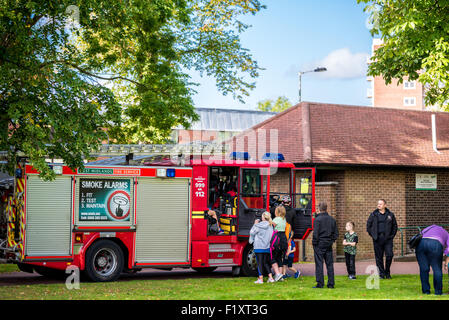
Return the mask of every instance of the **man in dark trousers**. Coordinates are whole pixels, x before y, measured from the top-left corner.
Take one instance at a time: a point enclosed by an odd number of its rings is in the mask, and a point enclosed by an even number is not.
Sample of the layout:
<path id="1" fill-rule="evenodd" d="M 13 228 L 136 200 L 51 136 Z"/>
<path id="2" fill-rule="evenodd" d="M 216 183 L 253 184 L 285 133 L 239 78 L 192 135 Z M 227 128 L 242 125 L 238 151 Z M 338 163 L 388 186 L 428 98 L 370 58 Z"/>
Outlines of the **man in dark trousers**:
<path id="1" fill-rule="evenodd" d="M 334 274 L 333 257 L 332 246 L 338 237 L 338 231 L 335 219 L 327 214 L 327 205 L 325 202 L 321 202 L 318 207 L 318 211 L 319 215 L 314 219 L 313 237 L 312 242 L 314 251 L 315 267 L 317 285 L 313 288 L 324 288 L 323 260 L 325 262 L 327 270 L 328 279 L 327 288 L 334 288 L 335 283 L 334 280 Z"/>
<path id="2" fill-rule="evenodd" d="M 383 199 L 378 200 L 377 209 L 371 213 L 367 221 L 367 231 L 373 240 L 374 251 L 375 253 L 376 264 L 378 268 L 380 278 L 385 279 L 391 279 L 390 270 L 394 254 L 393 253 L 393 240 L 398 230 L 397 223 L 394 215 L 386 206 L 386 201 Z M 385 266 L 383 257 L 385 253 Z"/>

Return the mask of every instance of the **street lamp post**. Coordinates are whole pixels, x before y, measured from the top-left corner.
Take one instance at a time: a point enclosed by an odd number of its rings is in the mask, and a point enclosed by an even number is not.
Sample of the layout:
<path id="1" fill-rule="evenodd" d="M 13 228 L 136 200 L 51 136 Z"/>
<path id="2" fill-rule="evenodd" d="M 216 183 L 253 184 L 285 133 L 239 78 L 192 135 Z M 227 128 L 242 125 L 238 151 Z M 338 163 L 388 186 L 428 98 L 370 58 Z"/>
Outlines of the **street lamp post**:
<path id="1" fill-rule="evenodd" d="M 319 67 L 313 70 L 307 71 L 300 71 L 299 74 L 299 104 L 301 101 L 301 93 L 302 95 L 301 88 L 301 79 L 302 75 L 306 73 L 317 72 L 324 72 L 328 70 L 324 67 Z"/>

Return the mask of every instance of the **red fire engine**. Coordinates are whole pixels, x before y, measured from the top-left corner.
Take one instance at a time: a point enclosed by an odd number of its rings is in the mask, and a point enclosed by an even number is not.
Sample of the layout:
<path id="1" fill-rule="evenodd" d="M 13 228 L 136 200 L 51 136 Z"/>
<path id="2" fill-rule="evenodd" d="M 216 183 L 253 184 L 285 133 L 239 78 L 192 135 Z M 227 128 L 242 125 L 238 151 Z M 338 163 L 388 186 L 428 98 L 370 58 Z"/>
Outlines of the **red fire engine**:
<path id="1" fill-rule="evenodd" d="M 297 168 L 291 163 L 280 161 L 251 161 L 246 158 L 240 159 L 235 154 L 231 160 L 192 160 L 182 166 L 87 166 L 82 170 L 74 170 L 62 165 L 51 165 L 57 175 L 55 180 L 47 182 L 40 179 L 37 171 L 28 164 L 16 171 L 16 193 L 8 199 L 8 232 L 2 248 L 6 259 L 17 264 L 22 271 L 35 272 L 45 275 L 60 272 L 71 266 L 76 266 L 94 281 L 112 281 L 117 279 L 122 272 L 133 272 L 146 268 L 192 268 L 200 272 L 209 272 L 219 267 L 232 267 L 232 274 L 253 275 L 256 271 L 255 255 L 248 240 L 251 227 L 264 211 L 274 212 L 281 195 L 289 195 L 292 200 L 291 226 L 296 240 L 306 239 L 313 227 L 315 168 Z M 218 220 L 219 229 L 212 228 Z"/>

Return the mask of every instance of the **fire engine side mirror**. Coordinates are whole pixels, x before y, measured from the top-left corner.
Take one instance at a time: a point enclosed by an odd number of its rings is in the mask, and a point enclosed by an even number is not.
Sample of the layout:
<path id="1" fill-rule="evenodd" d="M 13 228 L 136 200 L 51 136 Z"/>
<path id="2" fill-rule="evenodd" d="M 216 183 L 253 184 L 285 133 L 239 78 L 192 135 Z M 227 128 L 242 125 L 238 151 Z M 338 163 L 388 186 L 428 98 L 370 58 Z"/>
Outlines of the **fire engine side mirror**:
<path id="1" fill-rule="evenodd" d="M 21 168 L 17 168 L 15 171 L 15 177 L 19 179 L 23 178 L 23 170 Z"/>

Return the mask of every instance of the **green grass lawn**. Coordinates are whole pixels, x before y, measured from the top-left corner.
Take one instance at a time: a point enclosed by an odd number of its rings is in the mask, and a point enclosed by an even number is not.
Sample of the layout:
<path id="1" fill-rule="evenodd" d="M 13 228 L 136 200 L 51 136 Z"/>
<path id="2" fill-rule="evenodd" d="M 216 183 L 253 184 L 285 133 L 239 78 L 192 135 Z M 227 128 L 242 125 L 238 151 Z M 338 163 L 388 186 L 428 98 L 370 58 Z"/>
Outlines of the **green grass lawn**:
<path id="1" fill-rule="evenodd" d="M 20 271 L 16 264 L 0 264 L 0 274 L 3 273 L 12 272 L 16 272 Z"/>
<path id="2" fill-rule="evenodd" d="M 368 276 L 357 276 L 357 280 L 348 280 L 346 276 L 336 276 L 336 289 L 313 289 L 315 282 L 314 277 L 309 276 L 298 279 L 289 279 L 283 282 L 274 283 L 254 284 L 255 278 L 211 277 L 194 277 L 186 279 L 148 279 L 130 280 L 107 283 L 98 283 L 82 282 L 79 289 L 68 290 L 63 282 L 54 284 L 44 284 L 13 286 L 0 286 L 0 299 L 7 300 L 50 300 L 54 299 L 65 300 L 167 300 L 175 299 L 180 300 L 241 300 L 325 300 L 329 299 L 344 300 L 368 300 L 372 299 L 379 300 L 385 299 L 398 300 L 449 300 L 449 295 L 438 296 L 422 294 L 418 275 L 395 275 L 392 280 L 380 280 L 380 289 L 367 289 L 365 283 Z M 448 276 L 444 275 L 444 292 L 448 292 Z"/>

